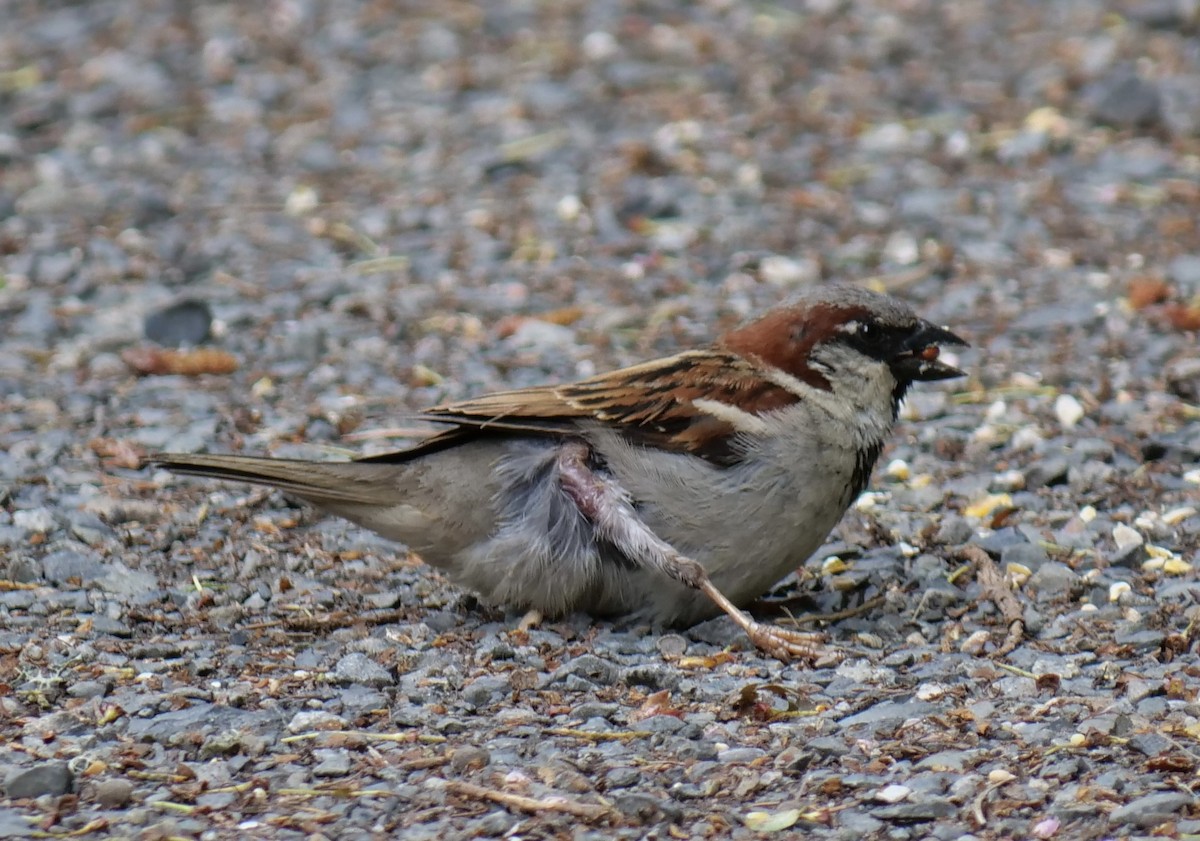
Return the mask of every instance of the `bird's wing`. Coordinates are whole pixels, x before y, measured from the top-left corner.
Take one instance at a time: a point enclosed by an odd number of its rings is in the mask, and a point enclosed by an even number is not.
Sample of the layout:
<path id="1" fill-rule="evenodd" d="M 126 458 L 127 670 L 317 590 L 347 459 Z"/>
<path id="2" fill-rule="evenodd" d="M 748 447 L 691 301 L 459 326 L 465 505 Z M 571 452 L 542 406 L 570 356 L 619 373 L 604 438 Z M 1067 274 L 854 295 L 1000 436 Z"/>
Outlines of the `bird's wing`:
<path id="1" fill-rule="evenodd" d="M 799 399 L 793 392 L 763 377 L 759 368 L 737 354 L 717 349 L 690 351 L 621 369 L 570 384 L 535 387 L 506 391 L 432 407 L 420 415 L 420 419 L 454 426 L 405 452 L 370 457 L 366 460 L 394 461 L 442 449 L 463 441 L 487 435 L 514 434 L 556 437 L 577 435 L 591 423 L 618 430 L 630 440 L 663 449 L 694 454 L 719 463 L 734 457 L 731 449 L 735 433 L 753 431 L 758 413 L 787 406 Z"/>

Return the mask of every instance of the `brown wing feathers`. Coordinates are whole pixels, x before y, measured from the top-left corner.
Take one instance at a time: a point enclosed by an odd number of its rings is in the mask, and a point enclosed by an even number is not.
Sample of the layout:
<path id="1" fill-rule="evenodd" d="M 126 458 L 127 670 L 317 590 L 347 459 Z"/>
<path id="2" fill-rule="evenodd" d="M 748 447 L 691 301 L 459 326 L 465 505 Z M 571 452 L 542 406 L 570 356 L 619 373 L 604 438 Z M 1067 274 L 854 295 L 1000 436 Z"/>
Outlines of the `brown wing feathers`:
<path id="1" fill-rule="evenodd" d="M 714 417 L 693 403 L 700 398 L 759 413 L 794 403 L 797 396 L 761 377 L 740 355 L 720 350 L 691 351 L 615 371 L 575 383 L 502 392 L 435 407 L 422 414 L 423 419 L 459 426 L 417 446 L 421 452 L 442 448 L 472 435 L 512 430 L 540 435 L 576 435 L 581 421 L 595 420 L 620 427 L 628 437 L 661 447 L 696 454 L 717 461 L 727 460 L 734 429 L 727 421 Z"/>

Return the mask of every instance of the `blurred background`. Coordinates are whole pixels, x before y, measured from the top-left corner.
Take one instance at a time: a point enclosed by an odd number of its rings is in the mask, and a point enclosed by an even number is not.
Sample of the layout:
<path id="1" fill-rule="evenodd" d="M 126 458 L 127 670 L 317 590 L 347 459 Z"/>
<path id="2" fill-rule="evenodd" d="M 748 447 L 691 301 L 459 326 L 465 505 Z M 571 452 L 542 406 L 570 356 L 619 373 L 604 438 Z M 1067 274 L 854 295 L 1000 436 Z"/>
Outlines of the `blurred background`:
<path id="1" fill-rule="evenodd" d="M 144 825 L 143 837 L 476 838 L 750 837 L 795 826 L 809 838 L 1091 838 L 1200 833 L 1194 812 L 1200 455 L 1200 5 L 1194 0 L 810 0 L 806 2 L 519 0 L 509 2 L 0 0 L 0 773 L 6 776 L 0 835 Z M 831 670 L 763 661 L 720 621 L 666 636 L 577 617 L 531 629 L 473 602 L 401 550 L 341 521 L 314 519 L 281 497 L 138 470 L 148 451 L 203 450 L 321 456 L 395 448 L 418 433 L 405 418 L 425 405 L 494 388 L 573 378 L 692 345 L 809 285 L 838 279 L 892 292 L 973 342 L 955 358 L 971 378 L 914 390 L 870 488 L 833 537 L 779 592 L 806 598 L 797 615 L 871 607 L 826 627 L 853 655 Z M 1000 662 L 989 659 L 1011 624 L 995 608 L 1001 590 L 1016 598 L 1026 637 Z M 990 586 L 956 554 L 966 542 L 984 548 L 1001 572 Z M 453 785 L 466 783 L 556 803 L 531 812 Z"/>
<path id="2" fill-rule="evenodd" d="M 1011 345 L 1040 343 L 1036 376 L 1059 380 L 1074 331 L 1096 332 L 1098 303 L 1114 307 L 1133 289 L 1168 329 L 1199 326 L 1196 310 L 1176 306 L 1200 294 L 1200 68 L 1194 3 L 972 2 L 643 3 L 119 2 L 58 3 L 7 1 L 0 41 L 0 309 L 6 324 L 0 383 L 22 392 L 27 364 L 84 392 L 159 388 L 125 381 L 124 374 L 217 369 L 194 410 L 290 426 L 304 413 L 347 428 L 361 410 L 376 415 L 494 386 L 573 376 L 711 337 L 723 327 L 807 284 L 829 279 L 864 282 L 911 297 L 937 320 L 953 321 L 991 351 L 974 369 L 993 385 L 1012 373 Z M 154 351 L 181 345 L 222 351 L 180 360 Z M 1158 371 L 1178 346 L 1150 348 Z M 307 392 L 318 405 L 275 407 Z M 1122 361 L 1092 376 L 1128 377 Z"/>

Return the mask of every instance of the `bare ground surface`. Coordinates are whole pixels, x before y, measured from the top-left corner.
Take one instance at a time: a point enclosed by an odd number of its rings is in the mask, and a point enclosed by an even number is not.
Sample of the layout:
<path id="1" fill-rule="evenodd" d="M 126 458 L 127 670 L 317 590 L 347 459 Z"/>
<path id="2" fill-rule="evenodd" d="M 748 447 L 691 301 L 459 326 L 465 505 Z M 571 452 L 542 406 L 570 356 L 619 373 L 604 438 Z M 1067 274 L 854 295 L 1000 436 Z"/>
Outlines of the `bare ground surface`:
<path id="1" fill-rule="evenodd" d="M 1200 835 L 1200 680 L 1196 636 L 1200 531 L 1200 59 L 1194 3 L 1136 2 L 483 3 L 7 2 L 0 9 L 0 779 L 0 837 L 275 838 L 747 838 L 798 831 L 816 839 L 1109 838 Z M 804 285 L 834 278 L 886 288 L 973 340 L 958 357 L 971 379 L 916 392 L 868 493 L 829 542 L 775 593 L 848 655 L 822 669 L 763 660 L 724 619 L 677 633 L 573 618 L 528 627 L 459 593 L 401 549 L 267 493 L 136 470 L 140 456 L 163 448 L 305 455 L 393 449 L 414 433 L 404 416 L 434 401 L 592 372 L 700 342 Z"/>

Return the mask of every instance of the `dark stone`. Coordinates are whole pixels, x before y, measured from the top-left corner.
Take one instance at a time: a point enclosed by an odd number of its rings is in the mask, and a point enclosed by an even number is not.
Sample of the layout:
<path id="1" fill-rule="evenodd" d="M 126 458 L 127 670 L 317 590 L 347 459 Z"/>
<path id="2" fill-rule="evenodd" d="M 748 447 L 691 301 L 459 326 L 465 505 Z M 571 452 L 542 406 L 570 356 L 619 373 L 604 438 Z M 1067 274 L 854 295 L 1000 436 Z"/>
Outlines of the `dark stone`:
<path id="1" fill-rule="evenodd" d="M 213 315 L 208 305 L 202 301 L 187 299 L 147 315 L 144 321 L 144 334 L 147 339 L 168 347 L 191 346 L 201 344 L 209 338 Z"/>
<path id="2" fill-rule="evenodd" d="M 1116 825 L 1132 824 L 1141 827 L 1152 827 L 1171 819 L 1184 809 L 1193 805 L 1196 799 L 1193 795 L 1183 792 L 1174 791 L 1151 794 L 1136 799 L 1112 811 L 1108 816 L 1109 824 Z"/>
<path id="3" fill-rule="evenodd" d="M 1149 757 L 1154 757 L 1172 750 L 1175 746 L 1175 742 L 1162 734 L 1153 732 L 1136 733 L 1129 738 L 1129 747 Z"/>
<path id="4" fill-rule="evenodd" d="M 949 799 L 937 797 L 930 797 L 916 802 L 908 801 L 872 810 L 870 814 L 882 820 L 901 823 L 934 821 L 957 813 L 958 807 Z"/>
<path id="5" fill-rule="evenodd" d="M 23 771 L 18 771 L 7 778 L 5 785 L 6 794 L 10 799 L 36 798 L 44 795 L 59 796 L 72 792 L 74 787 L 74 777 L 67 763 L 50 762 L 40 764 Z"/>
<path id="6" fill-rule="evenodd" d="M 1155 84 L 1127 71 L 1120 71 L 1112 76 L 1098 83 L 1091 93 L 1092 106 L 1091 113 L 1097 122 L 1109 124 L 1118 127 L 1136 128 L 1151 125 L 1160 119 L 1161 101 L 1159 91 Z"/>

